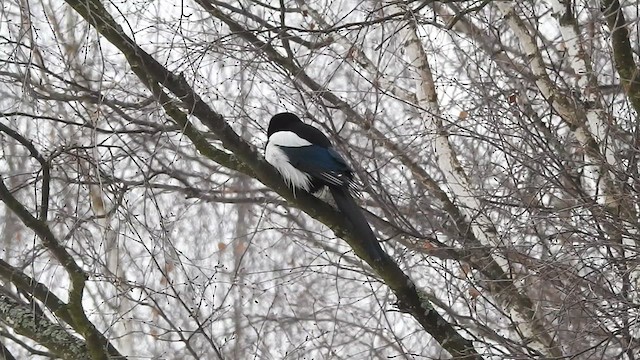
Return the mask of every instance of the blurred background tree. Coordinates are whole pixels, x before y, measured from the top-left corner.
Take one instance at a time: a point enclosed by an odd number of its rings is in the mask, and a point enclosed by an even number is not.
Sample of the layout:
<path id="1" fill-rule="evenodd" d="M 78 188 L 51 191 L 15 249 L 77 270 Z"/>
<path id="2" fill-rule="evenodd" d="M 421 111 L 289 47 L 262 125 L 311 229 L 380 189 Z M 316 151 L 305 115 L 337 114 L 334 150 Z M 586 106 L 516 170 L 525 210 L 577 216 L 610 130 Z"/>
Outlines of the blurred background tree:
<path id="1" fill-rule="evenodd" d="M 603 1 L 301 1 L 172 1 L 5 0 L 0 13 L 0 242 L 0 353 L 6 358 L 192 358 L 196 359 L 401 358 L 505 358 L 638 359 L 640 353 L 638 232 L 640 131 L 639 6 L 636 2 Z M 357 236 L 332 208 L 305 194 L 294 196 L 261 159 L 269 117 L 281 111 L 292 111 L 330 135 L 355 169 L 364 188 L 362 204 L 386 250 L 397 263 L 373 264 L 357 245 Z"/>

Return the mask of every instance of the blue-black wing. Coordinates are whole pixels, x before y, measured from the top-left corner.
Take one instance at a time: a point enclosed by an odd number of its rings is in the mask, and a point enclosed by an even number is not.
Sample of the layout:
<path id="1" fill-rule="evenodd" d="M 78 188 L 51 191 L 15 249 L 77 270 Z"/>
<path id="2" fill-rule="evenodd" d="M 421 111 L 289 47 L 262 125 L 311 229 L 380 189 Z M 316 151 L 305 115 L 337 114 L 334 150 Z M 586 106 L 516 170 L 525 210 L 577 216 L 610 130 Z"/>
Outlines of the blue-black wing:
<path id="1" fill-rule="evenodd" d="M 299 147 L 280 147 L 287 156 L 291 164 L 298 169 L 321 181 L 326 185 L 330 185 L 349 188 L 354 188 L 352 170 L 347 164 L 343 157 L 333 149 L 317 145 L 310 145 Z"/>
<path id="2" fill-rule="evenodd" d="M 317 145 L 298 147 L 280 147 L 287 156 L 291 164 L 298 169 L 312 176 L 314 180 L 318 180 L 324 185 L 328 185 L 338 208 L 349 220 L 361 238 L 363 250 L 375 261 L 382 261 L 390 259 L 379 243 L 360 208 L 350 194 L 358 194 L 357 186 L 353 179 L 352 170 L 341 155 L 331 148 Z"/>

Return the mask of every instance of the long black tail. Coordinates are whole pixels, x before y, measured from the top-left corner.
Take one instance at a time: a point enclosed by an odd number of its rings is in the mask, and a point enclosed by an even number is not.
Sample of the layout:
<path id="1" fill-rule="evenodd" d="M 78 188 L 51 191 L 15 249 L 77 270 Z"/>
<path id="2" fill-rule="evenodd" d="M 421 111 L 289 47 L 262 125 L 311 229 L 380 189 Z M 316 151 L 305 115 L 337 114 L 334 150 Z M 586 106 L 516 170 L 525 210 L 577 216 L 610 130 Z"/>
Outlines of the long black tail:
<path id="1" fill-rule="evenodd" d="M 346 216 L 353 226 L 356 232 L 362 240 L 363 245 L 366 250 L 374 261 L 380 261 L 389 257 L 388 256 L 378 242 L 376 237 L 368 223 L 362 211 L 349 192 L 348 188 L 329 186 L 332 195 L 340 211 Z"/>

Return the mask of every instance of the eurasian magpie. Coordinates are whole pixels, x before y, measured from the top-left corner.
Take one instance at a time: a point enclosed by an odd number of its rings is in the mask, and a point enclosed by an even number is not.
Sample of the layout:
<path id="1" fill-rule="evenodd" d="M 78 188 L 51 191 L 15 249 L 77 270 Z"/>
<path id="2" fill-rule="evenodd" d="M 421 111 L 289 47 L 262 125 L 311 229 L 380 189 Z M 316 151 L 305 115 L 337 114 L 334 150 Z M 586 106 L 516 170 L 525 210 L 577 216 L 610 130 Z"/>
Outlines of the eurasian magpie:
<path id="1" fill-rule="evenodd" d="M 281 175 L 294 192 L 299 189 L 315 194 L 326 186 L 330 191 L 338 208 L 349 220 L 357 233 L 364 241 L 364 246 L 375 262 L 388 257 L 378 242 L 376 237 L 352 195 L 358 192 L 358 187 L 353 177 L 353 171 L 340 154 L 336 152 L 328 138 L 319 130 L 302 122 L 295 114 L 285 112 L 274 115 L 271 119 L 268 128 L 268 140 L 265 152 L 265 158 Z"/>

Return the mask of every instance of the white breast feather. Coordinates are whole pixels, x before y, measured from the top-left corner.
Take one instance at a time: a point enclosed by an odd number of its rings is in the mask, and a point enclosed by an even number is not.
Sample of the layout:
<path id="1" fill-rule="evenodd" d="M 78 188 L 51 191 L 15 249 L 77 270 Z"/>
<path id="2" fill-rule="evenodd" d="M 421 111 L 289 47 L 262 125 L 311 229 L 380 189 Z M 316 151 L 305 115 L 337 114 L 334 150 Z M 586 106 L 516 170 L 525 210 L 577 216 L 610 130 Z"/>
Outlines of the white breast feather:
<path id="1" fill-rule="evenodd" d="M 288 147 L 297 147 L 308 146 L 312 145 L 312 143 L 300 137 L 292 131 L 279 131 L 272 134 L 269 138 L 268 143 Z"/>
<path id="2" fill-rule="evenodd" d="M 283 145 L 283 139 L 279 138 L 274 139 L 275 136 L 282 132 L 279 132 L 272 135 L 266 147 L 265 154 L 265 158 L 271 165 L 275 167 L 282 176 L 287 184 L 295 190 L 297 188 L 303 189 L 309 192 L 311 185 L 311 180 L 309 175 L 297 169 L 292 165 L 291 165 L 287 156 L 279 147 L 277 144 L 279 141 Z M 291 146 L 304 146 L 299 143 Z M 308 141 L 306 145 L 311 145 Z M 307 140 L 297 138 L 303 141 Z"/>

